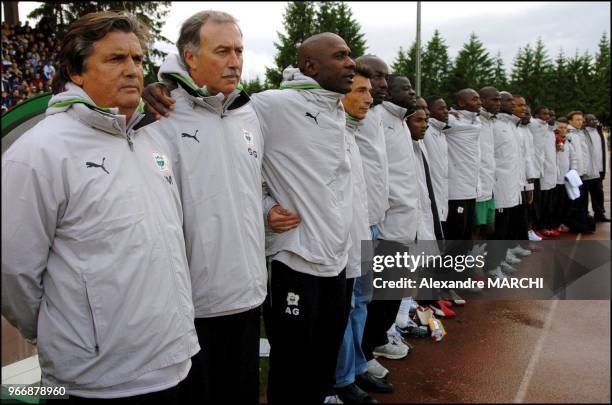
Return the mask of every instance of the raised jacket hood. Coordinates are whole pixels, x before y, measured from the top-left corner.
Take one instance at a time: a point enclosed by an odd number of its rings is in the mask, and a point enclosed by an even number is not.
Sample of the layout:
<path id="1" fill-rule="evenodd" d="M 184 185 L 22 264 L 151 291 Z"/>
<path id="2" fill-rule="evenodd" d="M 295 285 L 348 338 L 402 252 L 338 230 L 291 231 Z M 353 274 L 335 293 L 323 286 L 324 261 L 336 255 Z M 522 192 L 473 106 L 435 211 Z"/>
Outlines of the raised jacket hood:
<path id="1" fill-rule="evenodd" d="M 295 89 L 310 90 L 307 92 L 303 92 L 303 96 L 309 101 L 328 104 L 330 110 L 337 108 L 344 96 L 344 95 L 322 88 L 317 81 L 310 77 L 305 75 L 297 68 L 289 66 L 283 72 L 283 81 L 281 82 L 280 89 Z"/>

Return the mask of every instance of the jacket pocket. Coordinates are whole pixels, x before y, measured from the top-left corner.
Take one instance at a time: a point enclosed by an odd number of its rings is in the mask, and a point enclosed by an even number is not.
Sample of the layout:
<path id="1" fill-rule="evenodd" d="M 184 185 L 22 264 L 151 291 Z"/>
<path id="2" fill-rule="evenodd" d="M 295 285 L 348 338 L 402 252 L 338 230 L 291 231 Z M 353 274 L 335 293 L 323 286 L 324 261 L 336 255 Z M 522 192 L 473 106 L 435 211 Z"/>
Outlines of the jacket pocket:
<path id="1" fill-rule="evenodd" d="M 92 347 L 94 348 L 96 354 L 100 353 L 99 352 L 99 335 L 92 302 L 91 299 L 91 295 L 85 279 L 83 279 L 84 284 L 85 288 L 86 299 L 89 312 L 91 317 L 93 334 L 93 343 Z"/>

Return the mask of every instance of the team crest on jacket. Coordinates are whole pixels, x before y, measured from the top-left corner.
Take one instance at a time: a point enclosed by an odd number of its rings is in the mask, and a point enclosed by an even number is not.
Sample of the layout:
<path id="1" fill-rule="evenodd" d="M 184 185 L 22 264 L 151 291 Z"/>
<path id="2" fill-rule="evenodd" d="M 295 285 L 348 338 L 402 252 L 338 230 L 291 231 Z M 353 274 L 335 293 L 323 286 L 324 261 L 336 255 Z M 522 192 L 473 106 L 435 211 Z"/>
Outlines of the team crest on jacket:
<path id="1" fill-rule="evenodd" d="M 242 131 L 243 137 L 247 146 L 247 147 L 252 148 L 255 146 L 254 139 L 253 135 L 248 131 L 244 129 L 242 129 Z"/>
<path id="2" fill-rule="evenodd" d="M 169 170 L 169 162 L 168 158 L 164 155 L 158 152 L 153 152 L 153 156 L 157 167 L 161 172 L 168 172 Z"/>

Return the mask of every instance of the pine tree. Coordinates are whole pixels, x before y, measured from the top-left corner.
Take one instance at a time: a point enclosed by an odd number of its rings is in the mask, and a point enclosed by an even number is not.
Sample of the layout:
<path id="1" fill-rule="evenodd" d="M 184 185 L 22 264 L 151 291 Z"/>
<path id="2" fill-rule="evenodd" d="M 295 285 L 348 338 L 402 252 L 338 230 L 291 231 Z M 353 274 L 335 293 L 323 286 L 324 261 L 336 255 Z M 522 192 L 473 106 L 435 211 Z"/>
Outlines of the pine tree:
<path id="1" fill-rule="evenodd" d="M 551 90 L 550 102 L 551 106 L 555 110 L 557 117 L 565 116 L 568 112 L 572 110 L 572 106 L 575 95 L 574 92 L 575 84 L 568 67 L 568 62 L 562 48 L 555 60 L 553 76 L 552 77 L 553 86 Z"/>
<path id="2" fill-rule="evenodd" d="M 446 89 L 450 95 L 461 89 L 468 88 L 478 89 L 492 84 L 494 77 L 494 60 L 490 57 L 489 53 L 484 46 L 475 33 L 472 33 L 468 41 L 459 52 L 456 59 L 449 78 L 449 84 Z"/>
<path id="3" fill-rule="evenodd" d="M 394 74 L 401 75 L 408 77 L 414 87 L 416 76 L 416 41 L 414 41 L 411 46 L 408 52 L 405 52 L 401 46 L 397 57 L 392 65 L 391 69 Z M 421 49 L 421 55 L 423 52 Z"/>
<path id="4" fill-rule="evenodd" d="M 426 96 L 435 94 L 440 95 L 445 87 L 447 82 L 451 67 L 451 63 L 448 54 L 448 47 L 445 43 L 438 30 L 435 30 L 433 36 L 427 44 L 422 57 L 421 72 L 422 81 L 421 79 L 422 94 Z"/>
<path id="5" fill-rule="evenodd" d="M 524 96 L 528 104 L 534 107 L 550 103 L 551 93 L 553 66 L 546 49 L 542 40 L 539 38 L 533 51 L 529 43 L 523 50 L 519 49 L 519 53 L 515 59 L 512 74 L 511 91 L 515 92 Z"/>
<path id="6" fill-rule="evenodd" d="M 505 69 L 503 60 L 501 56 L 501 52 L 498 52 L 497 57 L 496 55 L 495 61 L 493 77 L 491 85 L 500 91 L 508 90 L 508 81 Z"/>
<path id="7" fill-rule="evenodd" d="M 312 35 L 316 30 L 316 12 L 314 2 L 302 2 L 296 1 L 288 3 L 284 15 L 284 27 L 287 35 L 277 32 L 280 41 L 273 43 L 278 52 L 274 59 L 275 61 L 275 67 L 271 68 L 266 67 L 266 82 L 267 86 L 277 88 L 280 84 L 282 80 L 282 73 L 285 68 L 289 66 L 297 67 L 297 48 L 304 40 Z"/>
<path id="8" fill-rule="evenodd" d="M 29 14 L 27 18 L 40 19 L 46 21 L 61 40 L 68 26 L 78 18 L 88 13 L 102 11 L 126 11 L 132 13 L 149 27 L 150 38 L 148 50 L 145 54 L 144 64 L 145 78 L 145 83 L 157 81 L 157 72 L 160 61 L 168 54 L 153 45 L 157 42 L 173 43 L 161 34 L 165 19 L 170 10 L 171 1 L 161 1 L 157 2 L 143 1 L 83 1 L 75 2 L 59 1 L 44 3 Z"/>
<path id="9" fill-rule="evenodd" d="M 320 2 L 317 9 L 314 2 L 291 2 L 286 9 L 284 17 L 284 24 L 286 35 L 278 33 L 280 42 L 274 44 L 279 52 L 275 58 L 275 68 L 266 68 L 266 82 L 271 87 L 278 87 L 282 79 L 282 72 L 288 65 L 297 66 L 297 48 L 301 42 L 315 33 L 330 32 L 335 33 L 343 38 L 349 47 L 353 58 L 363 55 L 366 49 L 364 35 L 361 31 L 361 26 L 354 18 L 350 7 L 344 2 Z"/>
<path id="10" fill-rule="evenodd" d="M 361 32 L 361 25 L 356 21 L 348 4 L 344 2 L 338 2 L 335 9 L 336 17 L 336 30 L 330 32 L 335 32 L 343 38 L 351 50 L 351 57 L 356 58 L 363 55 L 367 49 L 364 37 L 365 34 Z"/>
<path id="11" fill-rule="evenodd" d="M 610 42 L 605 32 L 604 32 L 598 44 L 598 51 L 595 57 L 594 72 L 594 81 L 596 85 L 594 91 L 594 97 L 595 99 L 592 111 L 599 119 L 603 123 L 607 125 L 611 125 L 610 112 L 610 76 L 611 72 L 610 67 Z"/>

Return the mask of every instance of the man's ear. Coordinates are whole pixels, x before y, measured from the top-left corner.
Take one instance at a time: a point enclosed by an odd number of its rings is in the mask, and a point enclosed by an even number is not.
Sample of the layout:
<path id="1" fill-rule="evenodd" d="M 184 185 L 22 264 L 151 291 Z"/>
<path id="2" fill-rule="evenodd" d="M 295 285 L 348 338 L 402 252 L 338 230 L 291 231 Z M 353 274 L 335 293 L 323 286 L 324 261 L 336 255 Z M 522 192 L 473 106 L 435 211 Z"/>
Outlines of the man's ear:
<path id="1" fill-rule="evenodd" d="M 84 82 L 84 79 L 82 74 L 69 74 L 70 80 L 74 83 L 80 87 L 82 87 Z"/>
<path id="2" fill-rule="evenodd" d="M 185 50 L 183 56 L 184 54 L 184 59 L 187 66 L 186 66 L 189 72 L 190 71 L 196 70 L 197 66 L 197 56 L 195 55 L 191 52 L 187 50 Z"/>
<path id="3" fill-rule="evenodd" d="M 312 58 L 308 57 L 307 57 L 304 64 L 304 71 L 303 73 L 308 76 L 314 78 L 316 78 L 319 72 L 319 65 L 317 61 Z"/>

